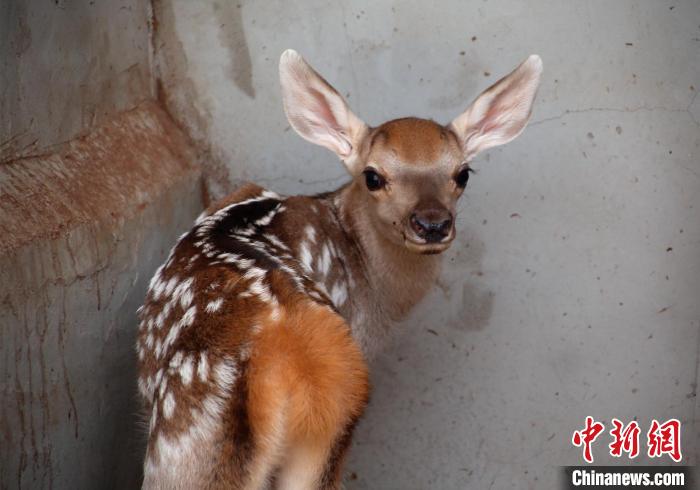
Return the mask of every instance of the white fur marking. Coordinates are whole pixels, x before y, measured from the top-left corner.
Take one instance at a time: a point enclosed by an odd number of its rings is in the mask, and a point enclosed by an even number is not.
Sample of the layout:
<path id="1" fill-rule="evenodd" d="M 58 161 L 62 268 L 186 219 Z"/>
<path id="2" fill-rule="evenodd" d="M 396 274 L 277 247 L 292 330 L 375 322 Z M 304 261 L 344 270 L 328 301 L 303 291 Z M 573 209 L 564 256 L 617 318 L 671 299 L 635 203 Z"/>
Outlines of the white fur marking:
<path id="1" fill-rule="evenodd" d="M 159 386 L 159 398 L 161 398 L 162 399 L 167 389 L 168 382 L 168 378 L 166 377 L 164 378 L 163 378 Z"/>
<path id="2" fill-rule="evenodd" d="M 331 260 L 330 251 L 329 247 L 327 243 L 325 243 L 322 248 L 322 252 L 319 256 L 318 263 L 318 270 L 325 278 L 330 270 Z"/>
<path id="3" fill-rule="evenodd" d="M 164 292 L 165 296 L 167 297 L 171 296 L 171 295 L 175 288 L 178 283 L 178 279 L 177 276 L 173 276 L 167 283 Z"/>
<path id="4" fill-rule="evenodd" d="M 163 401 L 163 413 L 166 419 L 170 419 L 172 417 L 176 404 L 172 392 L 168 392 Z"/>
<path id="5" fill-rule="evenodd" d="M 178 369 L 182 363 L 183 355 L 182 351 L 177 351 L 174 356 L 170 359 L 169 367 L 173 369 Z"/>
<path id="6" fill-rule="evenodd" d="M 307 244 L 305 241 L 300 244 L 300 251 L 299 253 L 301 264 L 305 271 L 310 274 L 312 271 L 311 265 L 312 261 L 312 257 Z"/>
<path id="7" fill-rule="evenodd" d="M 316 231 L 314 227 L 310 225 L 307 225 L 305 229 L 305 235 L 308 240 L 312 243 L 316 243 Z"/>
<path id="8" fill-rule="evenodd" d="M 339 282 L 333 286 L 331 294 L 331 299 L 333 303 L 336 307 L 340 307 L 344 303 L 347 298 L 347 288 L 345 283 Z"/>
<path id="9" fill-rule="evenodd" d="M 263 236 L 274 246 L 283 250 L 289 250 L 289 247 L 276 236 L 272 234 L 268 233 L 263 234 Z"/>
<path id="10" fill-rule="evenodd" d="M 220 310 L 222 306 L 224 301 L 223 298 L 219 298 L 211 301 L 206 305 L 205 309 L 207 313 L 214 313 Z"/>
<path id="11" fill-rule="evenodd" d="M 154 403 L 153 406 L 151 415 L 149 423 L 149 433 L 151 433 L 155 427 L 157 420 L 157 404 Z"/>
<path id="12" fill-rule="evenodd" d="M 205 382 L 207 381 L 209 373 L 209 369 L 208 358 L 206 352 L 202 351 L 200 354 L 199 362 L 197 368 L 197 373 L 200 381 Z"/>
<path id="13" fill-rule="evenodd" d="M 181 367 L 180 372 L 181 379 L 184 386 L 189 386 L 192 380 L 194 368 L 193 367 L 193 361 L 192 357 L 188 355 L 184 360 Z"/>

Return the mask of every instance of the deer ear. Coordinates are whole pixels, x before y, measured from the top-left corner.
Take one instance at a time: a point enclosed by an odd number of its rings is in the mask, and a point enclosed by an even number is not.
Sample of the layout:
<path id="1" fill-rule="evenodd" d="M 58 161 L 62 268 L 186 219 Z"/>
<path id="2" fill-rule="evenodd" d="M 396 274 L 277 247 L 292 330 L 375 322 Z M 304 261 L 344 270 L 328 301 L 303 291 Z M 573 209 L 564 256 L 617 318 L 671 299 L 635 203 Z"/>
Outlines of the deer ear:
<path id="1" fill-rule="evenodd" d="M 330 149 L 349 165 L 356 155 L 362 138 L 367 131 L 366 125 L 352 113 L 344 100 L 332 86 L 327 82 L 294 50 L 286 50 L 281 56 L 279 68 L 284 109 L 289 122 L 298 134 L 308 141 Z"/>
<path id="2" fill-rule="evenodd" d="M 492 147 L 508 143 L 520 134 L 527 124 L 538 87 L 542 70 L 542 62 L 540 56 L 532 55 L 511 73 L 497 82 L 478 97 L 467 110 L 452 121 L 450 125 L 460 140 L 466 159 L 470 159 L 478 153 Z"/>

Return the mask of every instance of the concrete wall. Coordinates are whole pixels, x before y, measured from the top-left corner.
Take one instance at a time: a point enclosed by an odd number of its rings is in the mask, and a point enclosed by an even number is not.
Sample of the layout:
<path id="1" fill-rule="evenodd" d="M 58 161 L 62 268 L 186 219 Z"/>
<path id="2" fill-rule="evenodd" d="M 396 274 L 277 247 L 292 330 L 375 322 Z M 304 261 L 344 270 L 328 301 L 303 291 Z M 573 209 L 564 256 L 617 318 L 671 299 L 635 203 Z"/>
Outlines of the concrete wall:
<path id="1" fill-rule="evenodd" d="M 8 160 L 19 156 L 35 154 L 52 145 L 67 141 L 119 111 L 128 109 L 153 96 L 154 82 L 150 68 L 151 47 L 150 36 L 150 2 L 142 0 L 123 0 L 106 2 L 57 0 L 50 2 L 35 0 L 3 0 L 0 22 L 0 91 L 0 160 Z"/>
<path id="2" fill-rule="evenodd" d="M 219 194 L 239 180 L 252 179 L 282 193 L 306 193 L 330 189 L 345 181 L 344 170 L 327 151 L 305 143 L 290 130 L 281 110 L 276 63 L 283 48 L 295 47 L 347 97 L 355 112 L 371 124 L 403 115 L 427 116 L 446 122 L 460 112 L 475 95 L 531 53 L 541 54 L 546 71 L 531 125 L 516 142 L 478 157 L 477 172 L 461 205 L 458 240 L 446 257 L 447 267 L 435 291 L 402 328 L 397 340 L 373 366 L 373 400 L 359 429 L 349 465 L 349 488 L 554 488 L 558 466 L 582 462 L 580 450 L 570 444 L 571 435 L 589 414 L 602 421 L 638 419 L 645 431 L 651 418 L 682 420 L 685 463 L 697 462 L 699 430 L 696 391 L 700 318 L 700 223 L 697 218 L 700 205 L 700 4 L 694 1 L 472 2 L 445 1 L 426 9 L 425 2 L 372 1 L 352 2 L 250 2 L 163 0 L 156 3 L 158 68 L 167 105 L 209 155 L 208 177 Z M 604 443 L 597 445 L 596 463 L 610 462 Z"/>
<path id="3" fill-rule="evenodd" d="M 151 71 L 150 4 L 140 0 L 111 2 L 3 1 L 0 22 L 0 303 L 0 488 L 138 488 L 144 444 L 135 387 L 135 313 L 143 298 L 148 280 L 179 234 L 187 228 L 202 207 L 200 173 L 190 141 L 155 102 L 155 78 Z"/>

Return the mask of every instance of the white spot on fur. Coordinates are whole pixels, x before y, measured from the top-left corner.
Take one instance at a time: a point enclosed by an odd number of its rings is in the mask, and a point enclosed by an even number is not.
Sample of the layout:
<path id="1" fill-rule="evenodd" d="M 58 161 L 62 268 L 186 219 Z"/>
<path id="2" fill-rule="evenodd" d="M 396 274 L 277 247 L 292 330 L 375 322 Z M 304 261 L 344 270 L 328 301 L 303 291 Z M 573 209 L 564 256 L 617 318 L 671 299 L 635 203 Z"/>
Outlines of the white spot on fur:
<path id="1" fill-rule="evenodd" d="M 262 235 L 274 246 L 283 250 L 289 250 L 289 247 L 276 236 L 272 234 L 268 233 Z"/>
<path id="2" fill-rule="evenodd" d="M 163 401 L 163 414 L 166 419 L 170 419 L 172 417 L 176 404 L 174 397 L 172 392 L 168 392 Z"/>
<path id="3" fill-rule="evenodd" d="M 187 310 L 180 321 L 180 322 L 184 327 L 191 326 L 193 323 L 195 318 L 196 310 L 196 306 L 193 305 Z"/>
<path id="4" fill-rule="evenodd" d="M 344 282 L 337 282 L 333 287 L 331 293 L 331 299 L 333 303 L 336 307 L 342 306 L 345 302 L 347 298 L 347 288 Z"/>
<path id="5" fill-rule="evenodd" d="M 177 276 L 173 276 L 167 283 L 165 287 L 164 294 L 166 297 L 170 297 L 171 295 L 178 283 L 178 280 Z"/>
<path id="6" fill-rule="evenodd" d="M 312 271 L 311 265 L 312 263 L 312 257 L 309 249 L 307 244 L 304 240 L 300 246 L 299 256 L 301 264 L 303 268 L 309 275 Z"/>
<path id="7" fill-rule="evenodd" d="M 307 225 L 304 233 L 307 239 L 312 243 L 316 243 L 316 232 L 315 228 L 311 225 Z"/>
<path id="8" fill-rule="evenodd" d="M 162 343 L 160 339 L 156 339 L 154 351 L 154 354 L 157 359 L 160 358 L 160 357 L 162 353 Z"/>
<path id="9" fill-rule="evenodd" d="M 194 304 L 185 312 L 181 319 L 174 324 L 170 329 L 163 343 L 163 353 L 167 352 L 170 346 L 175 342 L 179 335 L 181 330 L 192 325 L 196 315 L 196 307 Z"/>
<path id="10" fill-rule="evenodd" d="M 237 254 L 229 253 L 221 253 L 216 257 L 226 263 L 235 264 L 240 260 L 241 256 Z"/>
<path id="11" fill-rule="evenodd" d="M 163 323 L 165 320 L 165 314 L 161 309 L 161 311 L 156 317 L 156 327 L 159 331 L 162 327 L 163 329 Z"/>
<path id="12" fill-rule="evenodd" d="M 188 355 L 184 360 L 180 369 L 180 375 L 184 386 L 189 386 L 192 380 L 194 368 L 193 370 L 193 361 L 192 357 Z"/>
<path id="13" fill-rule="evenodd" d="M 173 356 L 169 364 L 169 367 L 175 370 L 179 368 L 182 362 L 183 356 L 183 355 L 182 351 L 177 351 Z"/>
<path id="14" fill-rule="evenodd" d="M 214 367 L 214 381 L 221 390 L 228 390 L 236 382 L 238 371 L 235 365 L 232 361 L 224 359 Z"/>
<path id="15" fill-rule="evenodd" d="M 160 383 L 159 388 L 159 398 L 161 398 L 162 399 L 167 389 L 168 382 L 168 378 L 164 377 Z"/>
<path id="16" fill-rule="evenodd" d="M 319 256 L 317 263 L 317 269 L 325 278 L 330 270 L 331 260 L 330 251 L 329 247 L 327 243 L 325 243 L 322 248 L 321 254 Z"/>
<path id="17" fill-rule="evenodd" d="M 279 207 L 275 209 L 274 209 L 268 213 L 264 216 L 255 221 L 255 225 L 258 226 L 263 227 L 268 225 L 272 220 L 277 213 Z"/>
<path id="18" fill-rule="evenodd" d="M 177 302 L 179 299 L 180 307 L 184 309 L 188 308 L 192 302 L 194 297 L 193 292 L 191 288 L 194 282 L 194 278 L 189 278 L 178 285 L 178 286 L 174 292 L 173 302 Z"/>
<path id="19" fill-rule="evenodd" d="M 253 259 L 240 259 L 236 261 L 236 265 L 237 265 L 239 269 L 244 270 L 249 268 L 252 267 L 255 262 Z"/>
<path id="20" fill-rule="evenodd" d="M 241 237 L 248 237 L 252 236 L 256 233 L 256 229 L 251 227 L 252 228 L 246 228 L 236 229 L 235 231 L 235 235 L 240 238 Z M 254 223 L 257 225 L 260 220 L 259 220 Z"/>
<path id="21" fill-rule="evenodd" d="M 149 433 L 152 432 L 155 427 L 157 420 L 157 404 L 153 403 L 152 411 L 149 423 Z"/>
<path id="22" fill-rule="evenodd" d="M 269 316 L 271 321 L 276 322 L 280 320 L 281 316 L 281 311 L 277 303 L 271 308 L 270 314 Z"/>
<path id="23" fill-rule="evenodd" d="M 197 373 L 200 381 L 205 382 L 207 381 L 209 373 L 209 368 L 208 357 L 205 351 L 200 352 L 199 361 L 197 368 Z"/>
<path id="24" fill-rule="evenodd" d="M 261 196 L 265 197 L 266 198 L 277 199 L 281 199 L 281 196 L 273 191 L 266 190 L 262 192 Z"/>
<path id="25" fill-rule="evenodd" d="M 224 301 L 223 298 L 218 298 L 218 299 L 211 301 L 206 305 L 205 309 L 207 313 L 214 313 L 220 310 L 222 306 Z"/>
<path id="26" fill-rule="evenodd" d="M 255 280 L 249 287 L 249 291 L 252 295 L 256 295 L 262 301 L 267 302 L 271 302 L 273 298 L 268 287 L 264 284 L 263 284 L 261 280 Z"/>

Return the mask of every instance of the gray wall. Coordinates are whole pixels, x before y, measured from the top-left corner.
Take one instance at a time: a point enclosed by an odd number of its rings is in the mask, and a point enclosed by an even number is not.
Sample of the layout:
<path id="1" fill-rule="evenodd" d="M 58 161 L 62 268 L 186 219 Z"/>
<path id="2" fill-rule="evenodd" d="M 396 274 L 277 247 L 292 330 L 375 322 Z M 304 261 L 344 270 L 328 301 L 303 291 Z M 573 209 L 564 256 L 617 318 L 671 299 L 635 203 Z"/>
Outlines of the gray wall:
<path id="1" fill-rule="evenodd" d="M 371 124 L 403 115 L 419 115 L 446 122 L 460 112 L 476 94 L 533 52 L 543 56 L 545 73 L 532 124 L 516 142 L 478 157 L 474 165 L 478 170 L 460 207 L 459 239 L 445 258 L 448 266 L 433 293 L 401 328 L 394 343 L 373 366 L 373 399 L 359 430 L 349 464 L 349 488 L 554 488 L 558 466 L 581 463 L 581 452 L 570 444 L 571 434 L 589 414 L 608 423 L 613 416 L 627 422 L 636 418 L 646 431 L 651 418 L 682 420 L 685 463 L 696 463 L 698 439 L 696 390 L 700 310 L 700 153 L 700 3 L 693 1 L 483 2 L 354 2 L 296 1 L 247 2 L 163 0 L 155 8 L 159 23 L 157 62 L 171 109 L 209 153 L 215 192 L 225 192 L 227 185 L 219 176 L 229 171 L 230 183 L 250 179 L 287 194 L 329 190 L 345 180 L 343 169 L 328 152 L 305 143 L 289 129 L 280 106 L 276 61 L 284 48 L 295 47 L 347 97 L 355 112 Z M 608 463 L 605 441 L 596 445 L 596 463 Z"/>
<path id="2" fill-rule="evenodd" d="M 60 489 L 139 487 L 144 435 L 136 396 L 134 343 L 136 327 L 135 311 L 143 300 L 148 279 L 180 233 L 188 228 L 202 206 L 197 156 L 188 139 L 155 102 L 155 78 L 151 70 L 150 3 L 145 1 L 10 1 L 0 2 L 0 221 L 0 488 L 53 488 Z"/>
<path id="3" fill-rule="evenodd" d="M 150 2 L 141 0 L 124 0 L 104 2 L 55 0 L 50 2 L 35 0 L 2 0 L 0 24 L 0 115 L 0 160 L 35 154 L 52 145 L 67 141 L 119 111 L 126 110 L 151 97 L 154 91 L 150 67 L 151 48 L 149 23 Z"/>

